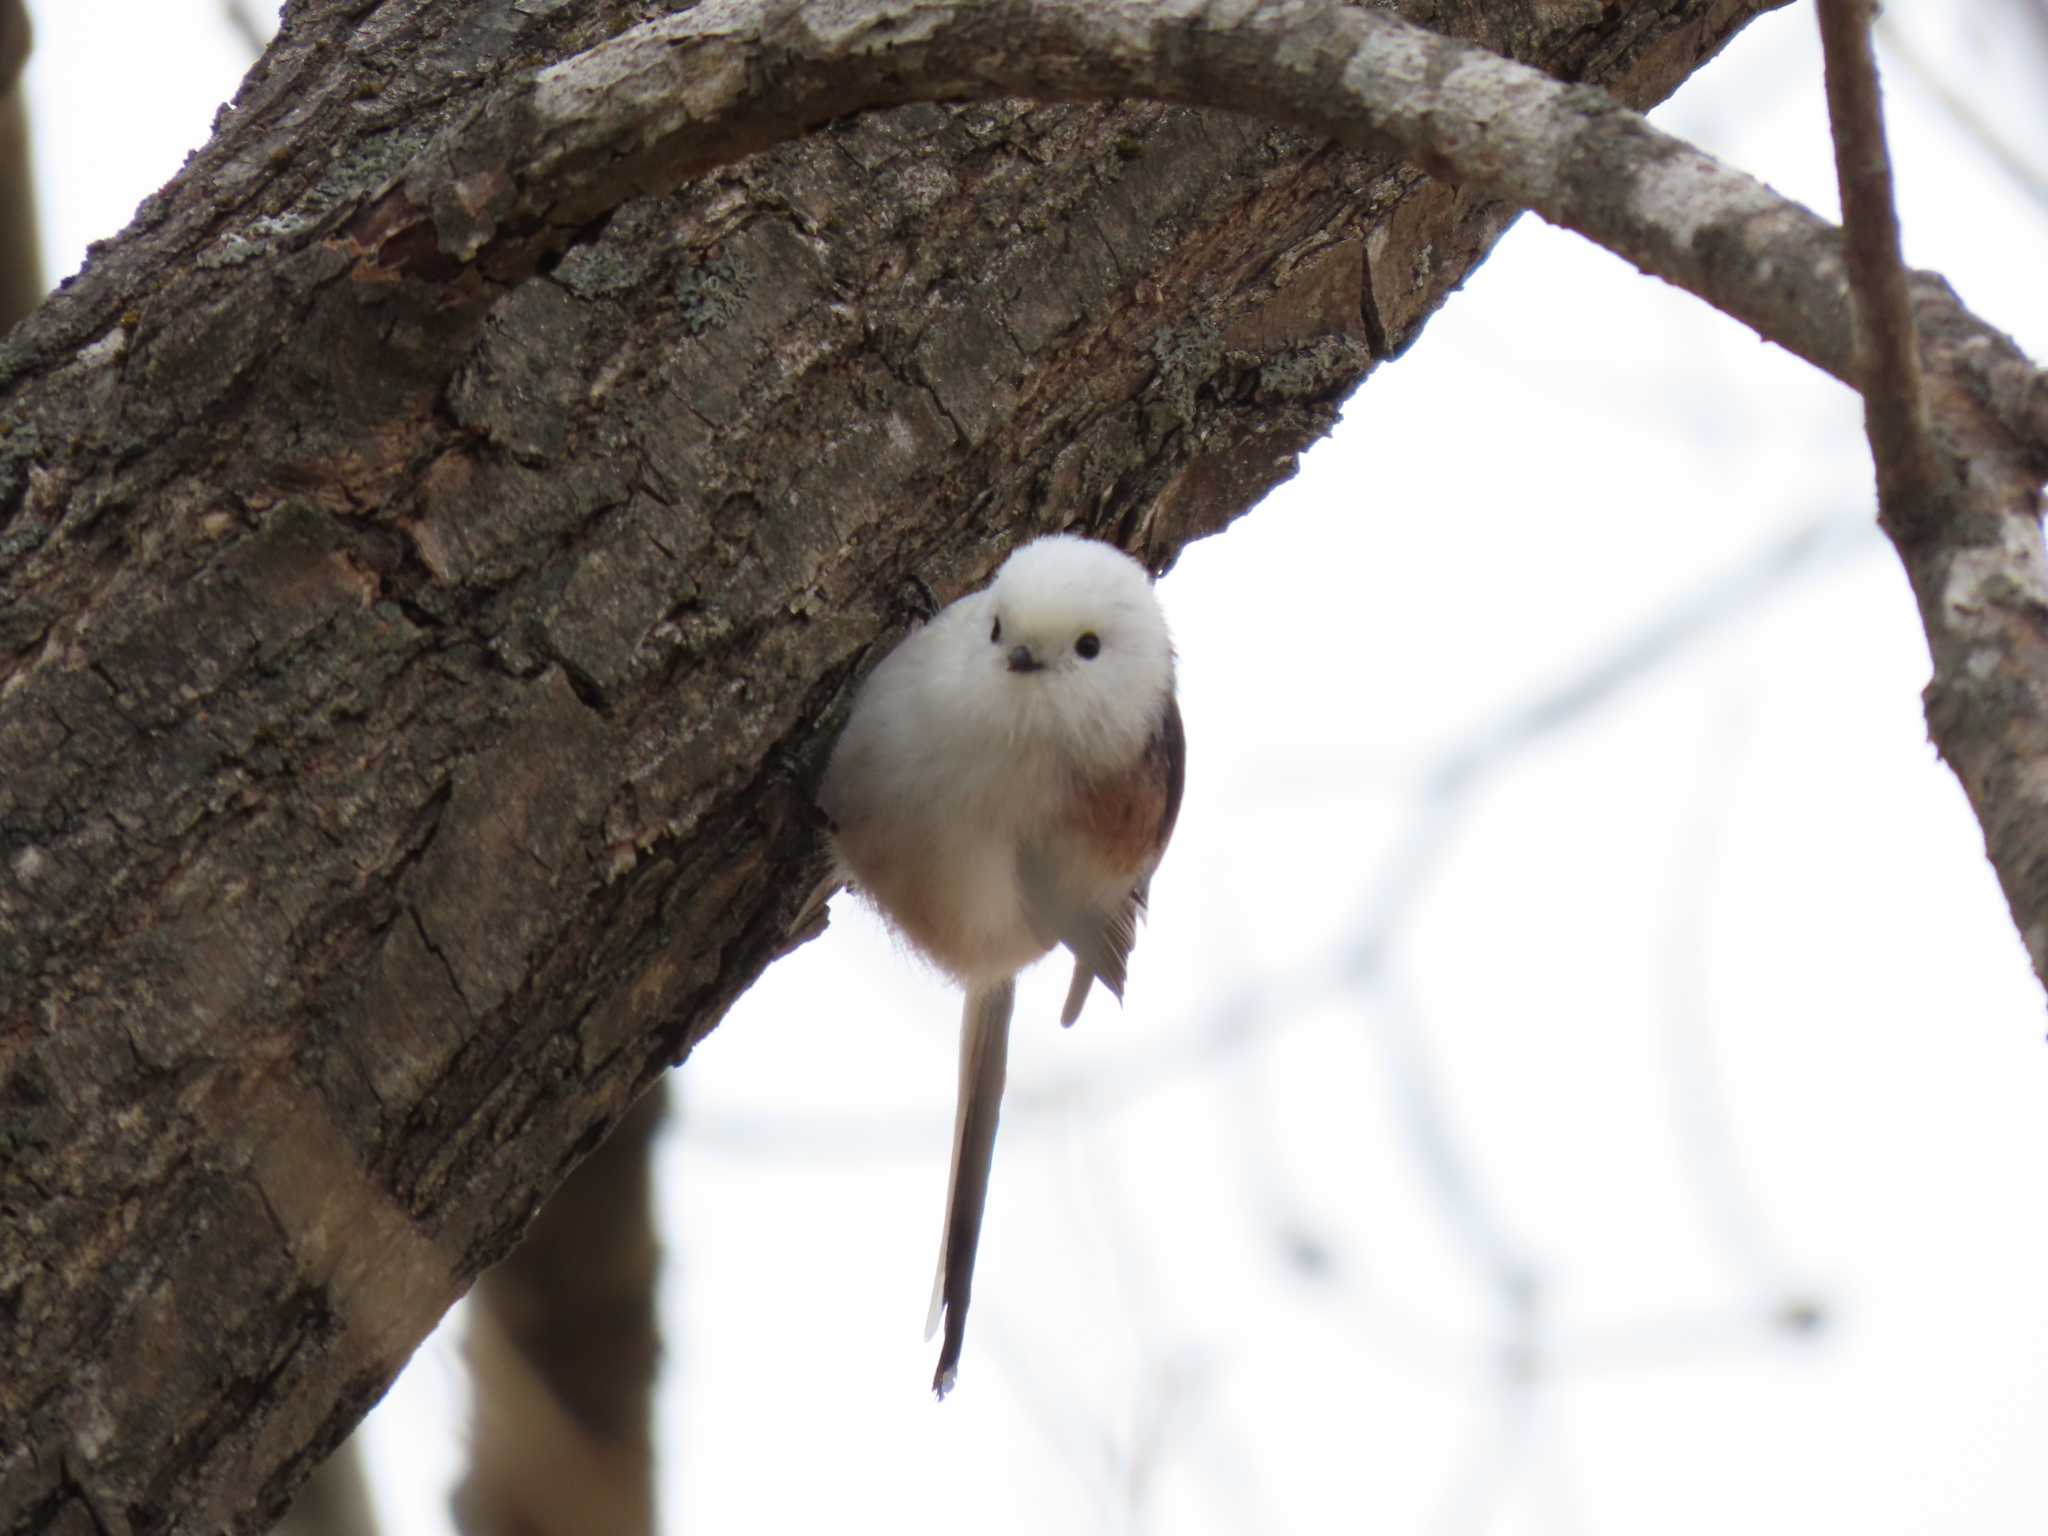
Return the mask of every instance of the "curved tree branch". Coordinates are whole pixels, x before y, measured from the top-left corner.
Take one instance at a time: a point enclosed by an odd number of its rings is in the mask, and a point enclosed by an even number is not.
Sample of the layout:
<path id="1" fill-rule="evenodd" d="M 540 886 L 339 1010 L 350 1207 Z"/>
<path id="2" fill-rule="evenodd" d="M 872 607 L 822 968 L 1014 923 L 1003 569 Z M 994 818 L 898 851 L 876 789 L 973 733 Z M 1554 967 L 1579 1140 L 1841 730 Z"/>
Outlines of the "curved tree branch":
<path id="1" fill-rule="evenodd" d="M 1018 94 L 1050 99 L 1145 98 L 1245 111 L 1367 150 L 1393 148 L 1441 179 L 1506 197 L 1696 295 L 1853 387 L 1860 382 L 1839 231 L 1804 208 L 1653 127 L 1610 97 L 1347 0 L 1294 0 L 1232 5 L 1209 0 L 858 0 L 822 7 L 796 0 L 717 0 L 644 24 L 500 93 L 414 164 L 352 226 L 372 263 L 457 262 L 494 272 L 522 271 L 625 195 L 705 172 L 850 112 L 908 102 Z M 1951 332 L 1941 361 L 2048 475 L 2048 380 L 1999 332 L 1967 313 L 1937 278 L 1919 282 L 1921 324 Z"/>

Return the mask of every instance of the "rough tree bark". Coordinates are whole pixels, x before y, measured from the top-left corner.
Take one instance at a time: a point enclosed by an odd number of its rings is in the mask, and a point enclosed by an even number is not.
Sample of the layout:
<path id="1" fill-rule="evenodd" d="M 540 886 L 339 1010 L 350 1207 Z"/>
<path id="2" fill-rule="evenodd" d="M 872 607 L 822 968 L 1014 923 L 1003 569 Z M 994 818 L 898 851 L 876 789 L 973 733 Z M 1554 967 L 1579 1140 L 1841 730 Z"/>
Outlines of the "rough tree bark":
<path id="1" fill-rule="evenodd" d="M 451 1300 L 514 1241 L 539 1202 L 772 958 L 816 859 L 801 783 L 864 656 L 906 622 L 911 577 L 949 598 L 1039 528 L 1084 526 L 1163 564 L 1284 476 L 1366 370 L 1405 346 L 1511 219 L 1501 203 L 1430 180 L 1386 150 L 1359 152 L 1241 118 L 1151 105 L 918 107 L 831 124 L 802 142 L 649 196 L 637 162 L 592 178 L 573 220 L 498 221 L 507 181 L 483 107 L 647 14 L 632 0 L 299 0 L 205 150 L 0 350 L 0 1530 L 51 1532 L 259 1529 L 369 1404 Z M 1402 13 L 1641 104 L 1660 98 L 1771 0 L 1403 1 Z M 449 196 L 422 211 L 395 185 L 410 168 Z"/>

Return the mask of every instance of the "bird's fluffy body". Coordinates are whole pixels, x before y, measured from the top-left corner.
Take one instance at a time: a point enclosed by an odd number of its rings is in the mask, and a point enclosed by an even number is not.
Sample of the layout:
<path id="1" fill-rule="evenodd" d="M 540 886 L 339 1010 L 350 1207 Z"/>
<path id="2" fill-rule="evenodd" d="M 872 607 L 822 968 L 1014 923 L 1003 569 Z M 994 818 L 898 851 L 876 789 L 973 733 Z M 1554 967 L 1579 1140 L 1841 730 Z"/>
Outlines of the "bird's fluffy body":
<path id="1" fill-rule="evenodd" d="M 869 676 L 831 761 L 820 795 L 846 872 L 916 948 L 966 986 L 1009 976 L 1045 955 L 1059 938 L 1032 926 L 1017 875 L 1019 850 L 1033 850 L 1058 876 L 1057 904 L 1068 910 L 1110 913 L 1156 857 L 1157 815 L 1150 824 L 1121 782 L 1159 729 L 1174 690 L 1170 636 L 1143 568 L 1110 546 L 1067 535 L 1035 541 L 1012 556 L 990 587 L 958 600 L 899 645 Z M 1010 659 L 1022 647 L 1040 662 L 1036 670 L 1015 670 Z M 1075 649 L 1084 634 L 1096 635 L 1101 649 L 1090 659 Z"/>

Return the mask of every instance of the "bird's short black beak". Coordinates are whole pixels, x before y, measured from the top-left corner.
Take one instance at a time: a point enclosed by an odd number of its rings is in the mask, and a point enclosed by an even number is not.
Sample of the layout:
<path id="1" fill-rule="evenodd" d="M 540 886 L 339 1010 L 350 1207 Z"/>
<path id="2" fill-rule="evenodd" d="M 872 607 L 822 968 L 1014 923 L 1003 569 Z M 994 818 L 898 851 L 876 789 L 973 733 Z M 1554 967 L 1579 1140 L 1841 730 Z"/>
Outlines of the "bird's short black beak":
<path id="1" fill-rule="evenodd" d="M 1044 665 L 1027 646 L 1020 644 L 1011 649 L 1007 657 L 1009 671 L 1019 673 L 1028 673 L 1042 670 Z"/>

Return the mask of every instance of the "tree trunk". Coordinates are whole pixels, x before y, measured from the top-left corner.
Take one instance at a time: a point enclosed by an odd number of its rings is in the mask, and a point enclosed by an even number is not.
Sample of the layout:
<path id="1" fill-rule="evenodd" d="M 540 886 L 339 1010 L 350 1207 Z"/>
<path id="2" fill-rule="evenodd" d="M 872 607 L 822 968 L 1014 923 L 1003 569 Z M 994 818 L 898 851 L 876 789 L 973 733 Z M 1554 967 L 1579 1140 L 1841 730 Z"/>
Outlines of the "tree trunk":
<path id="1" fill-rule="evenodd" d="M 855 119 L 665 194 L 613 197 L 517 244 L 447 250 L 394 221 L 393 180 L 437 142 L 463 169 L 444 228 L 499 185 L 488 154 L 462 159 L 464 115 L 487 93 L 641 19 L 630 0 L 294 0 L 280 36 L 187 169 L 0 349 L 0 1531 L 259 1530 L 372 1402 L 448 1304 L 513 1243 L 540 1202 L 773 958 L 819 863 L 806 786 L 862 661 L 908 622 L 919 582 L 942 601 L 978 582 L 1021 536 L 1070 525 L 1118 540 L 1160 567 L 1282 480 L 1367 370 L 1407 345 L 1512 218 L 1405 166 L 1229 116 L 1147 105 L 914 107 Z M 1620 6 L 1402 0 L 1404 13 L 1644 105 L 1663 96 L 1771 0 L 1671 0 Z"/>

